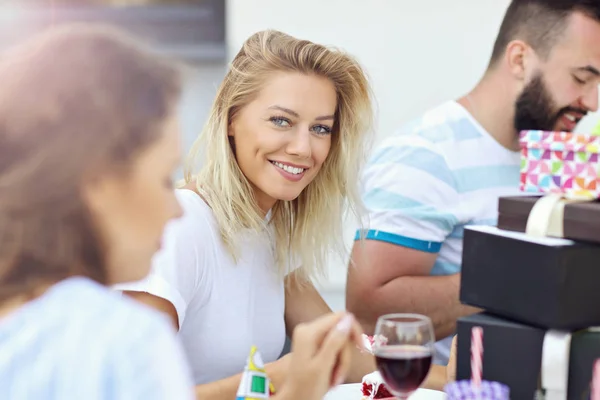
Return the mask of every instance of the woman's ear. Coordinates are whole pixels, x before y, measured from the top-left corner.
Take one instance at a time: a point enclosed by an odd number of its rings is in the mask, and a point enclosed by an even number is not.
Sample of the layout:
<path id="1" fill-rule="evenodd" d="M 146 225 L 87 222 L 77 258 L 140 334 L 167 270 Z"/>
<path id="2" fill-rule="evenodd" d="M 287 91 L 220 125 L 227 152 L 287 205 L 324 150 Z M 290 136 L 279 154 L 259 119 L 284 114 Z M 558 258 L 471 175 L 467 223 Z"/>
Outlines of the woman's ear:
<path id="1" fill-rule="evenodd" d="M 235 139 L 235 131 L 234 124 L 232 123 L 230 124 L 229 124 L 227 132 L 229 144 L 230 144 L 230 147 L 234 155 L 236 154 Z"/>
<path id="2" fill-rule="evenodd" d="M 231 120 L 228 123 L 227 130 L 228 136 L 231 138 L 235 136 L 235 131 L 236 129 L 235 124 L 236 126 L 235 121 Z"/>

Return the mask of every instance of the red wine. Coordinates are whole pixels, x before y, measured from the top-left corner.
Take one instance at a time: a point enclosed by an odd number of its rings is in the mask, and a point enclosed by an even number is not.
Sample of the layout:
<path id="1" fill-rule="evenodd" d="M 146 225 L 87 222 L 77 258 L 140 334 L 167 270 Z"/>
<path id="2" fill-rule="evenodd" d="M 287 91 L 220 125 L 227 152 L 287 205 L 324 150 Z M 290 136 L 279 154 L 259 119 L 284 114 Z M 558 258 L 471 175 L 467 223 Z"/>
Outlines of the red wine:
<path id="1" fill-rule="evenodd" d="M 422 346 L 398 345 L 380 347 L 375 354 L 377 366 L 381 374 L 383 379 L 392 392 L 401 393 L 409 393 L 417 390 L 423 382 L 427 375 L 431 366 L 432 356 L 430 349 Z"/>

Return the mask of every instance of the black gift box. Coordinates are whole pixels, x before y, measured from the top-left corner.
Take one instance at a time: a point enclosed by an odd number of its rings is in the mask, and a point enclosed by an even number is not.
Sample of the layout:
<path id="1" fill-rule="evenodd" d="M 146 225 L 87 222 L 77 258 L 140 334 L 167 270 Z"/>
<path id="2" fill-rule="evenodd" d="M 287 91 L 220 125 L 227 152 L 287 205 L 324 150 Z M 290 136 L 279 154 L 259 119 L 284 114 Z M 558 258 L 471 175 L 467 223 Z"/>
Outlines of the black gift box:
<path id="1" fill-rule="evenodd" d="M 543 328 L 573 330 L 587 328 L 591 326 L 600 326 L 600 246 L 558 238 L 534 238 L 522 233 L 499 230 L 495 227 L 472 226 L 465 229 L 462 262 L 460 297 L 462 303 L 481 308 L 491 313 Z"/>
<path id="2" fill-rule="evenodd" d="M 471 379 L 470 357 L 471 331 L 472 326 L 481 326 L 483 330 L 484 351 L 482 368 L 484 380 L 501 382 L 509 386 L 511 399 L 516 400 L 526 399 L 532 400 L 538 387 L 542 353 L 542 348 L 545 331 L 540 329 L 498 318 L 485 314 L 477 314 L 466 317 L 460 318 L 457 324 L 457 361 L 456 380 Z"/>
<path id="3" fill-rule="evenodd" d="M 561 222 L 563 232 L 559 236 L 575 240 L 588 241 L 600 243 L 600 201 L 585 201 L 565 204 Z M 497 225 L 499 229 L 525 232 L 529 215 L 534 205 L 542 196 L 510 196 L 508 197 L 500 197 L 498 207 L 499 216 Z"/>
<path id="4" fill-rule="evenodd" d="M 570 335 L 570 344 L 566 343 L 566 359 L 561 363 L 549 356 L 544 342 L 552 333 L 561 331 L 547 331 L 484 313 L 459 318 L 457 328 L 457 367 L 456 380 L 471 379 L 470 361 L 471 329 L 475 325 L 483 328 L 483 379 L 503 383 L 510 387 L 510 396 L 512 400 L 533 399 L 538 391 L 547 395 L 552 386 L 560 385 L 561 378 L 566 384 L 564 399 L 581 400 L 588 399 L 593 367 L 596 359 L 600 357 L 600 330 L 593 329 L 575 332 Z M 542 371 L 557 364 L 567 365 L 565 374 L 557 380 L 551 375 L 544 376 Z"/>

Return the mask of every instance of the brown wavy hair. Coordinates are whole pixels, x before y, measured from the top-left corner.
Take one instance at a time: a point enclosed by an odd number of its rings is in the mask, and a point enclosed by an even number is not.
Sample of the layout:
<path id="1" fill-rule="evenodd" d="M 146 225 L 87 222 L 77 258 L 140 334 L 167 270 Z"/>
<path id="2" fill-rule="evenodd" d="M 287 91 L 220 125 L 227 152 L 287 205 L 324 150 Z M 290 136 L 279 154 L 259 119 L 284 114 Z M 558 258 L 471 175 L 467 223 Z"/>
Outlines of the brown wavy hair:
<path id="1" fill-rule="evenodd" d="M 138 153 L 160 136 L 162 122 L 171 115 L 180 91 L 179 73 L 173 64 L 154 55 L 123 34 L 108 27 L 72 24 L 42 33 L 5 53 L 0 59 L 0 219 L 0 300 L 30 292 L 43 285 L 51 284 L 74 275 L 87 276 L 101 283 L 108 283 L 102 248 L 81 195 L 82 183 L 104 174 L 127 174 L 127 168 Z"/>

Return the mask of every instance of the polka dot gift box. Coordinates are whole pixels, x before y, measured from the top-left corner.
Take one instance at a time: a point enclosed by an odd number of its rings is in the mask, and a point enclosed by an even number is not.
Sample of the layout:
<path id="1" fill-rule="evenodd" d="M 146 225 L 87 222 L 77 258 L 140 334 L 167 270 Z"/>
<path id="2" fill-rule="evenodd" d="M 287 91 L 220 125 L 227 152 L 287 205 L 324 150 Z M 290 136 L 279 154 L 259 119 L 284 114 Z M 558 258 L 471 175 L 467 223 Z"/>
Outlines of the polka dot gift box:
<path id="1" fill-rule="evenodd" d="M 591 199 L 600 198 L 600 164 L 599 160 L 600 148 L 600 136 L 579 134 L 567 132 L 554 132 L 534 130 L 521 132 L 520 139 L 521 154 L 520 183 L 520 191 L 534 193 L 563 193 L 565 197 L 579 199 Z"/>

